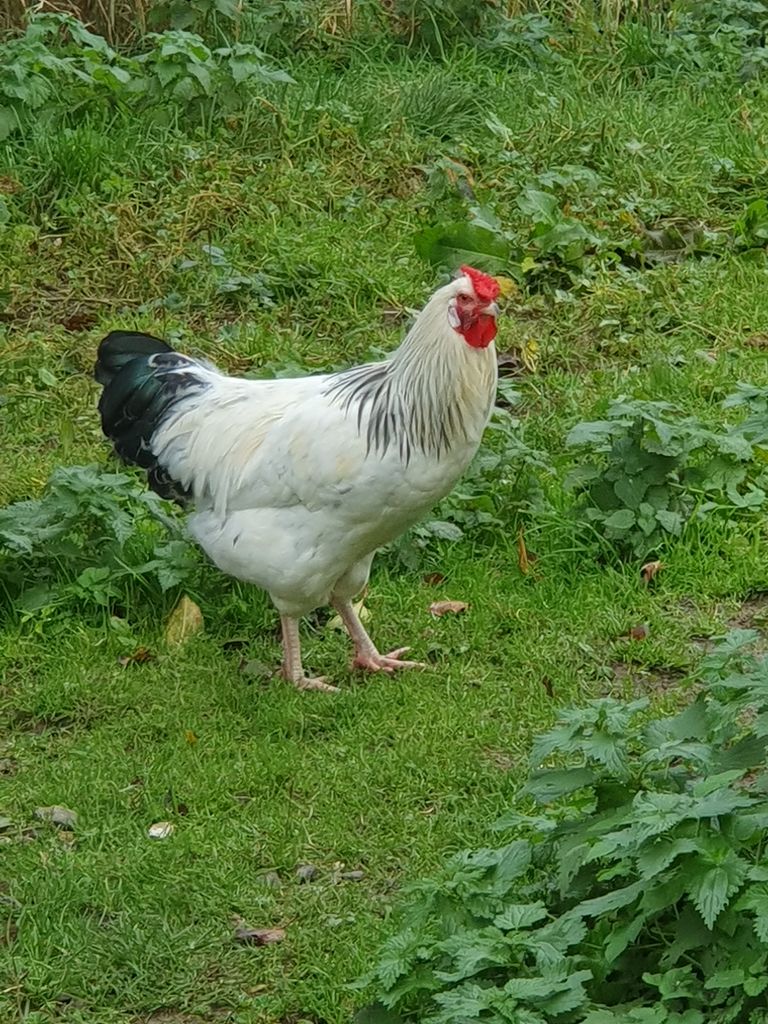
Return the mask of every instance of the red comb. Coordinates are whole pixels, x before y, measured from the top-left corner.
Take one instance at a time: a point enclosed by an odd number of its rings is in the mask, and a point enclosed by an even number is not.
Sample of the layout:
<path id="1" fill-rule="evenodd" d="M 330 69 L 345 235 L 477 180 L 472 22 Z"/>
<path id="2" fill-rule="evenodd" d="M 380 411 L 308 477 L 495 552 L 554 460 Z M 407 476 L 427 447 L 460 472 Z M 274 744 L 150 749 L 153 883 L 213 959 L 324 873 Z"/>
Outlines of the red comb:
<path id="1" fill-rule="evenodd" d="M 460 267 L 460 272 L 470 278 L 478 299 L 485 302 L 490 302 L 496 299 L 500 291 L 500 287 L 498 282 L 495 278 L 469 266 L 464 265 Z"/>

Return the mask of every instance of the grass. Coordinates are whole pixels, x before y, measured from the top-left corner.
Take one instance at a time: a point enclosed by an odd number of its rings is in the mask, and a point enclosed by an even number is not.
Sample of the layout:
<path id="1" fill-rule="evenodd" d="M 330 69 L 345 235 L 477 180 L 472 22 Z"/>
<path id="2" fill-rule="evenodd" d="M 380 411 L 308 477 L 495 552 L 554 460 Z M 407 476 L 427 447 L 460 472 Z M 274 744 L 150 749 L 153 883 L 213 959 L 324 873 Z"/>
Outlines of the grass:
<path id="1" fill-rule="evenodd" d="M 348 1022 L 360 997 L 346 987 L 372 963 L 400 885 L 437 867 L 452 850 L 494 841 L 486 829 L 511 800 L 531 735 L 550 723 L 554 707 L 600 693 L 648 691 L 667 701 L 698 658 L 703 638 L 759 618 L 762 605 L 744 601 L 764 588 L 768 563 L 764 524 L 758 516 L 735 525 L 710 520 L 662 553 L 665 567 L 652 588 L 641 584 L 638 564 L 622 565 L 575 538 L 565 518 L 561 486 L 564 433 L 620 393 L 671 400 L 707 420 L 718 421 L 720 401 L 740 379 L 768 385 L 764 353 L 746 341 L 768 330 L 764 266 L 724 252 L 719 259 L 686 261 L 643 272 L 605 270 L 580 294 L 515 298 L 499 338 L 501 350 L 533 338 L 540 344 L 539 372 L 518 379 L 526 441 L 549 452 L 557 475 L 545 483 L 556 511 L 526 520 L 528 546 L 538 554 L 535 576 L 522 576 L 516 556 L 521 494 L 510 492 L 504 524 L 455 544 L 431 544 L 419 569 L 407 571 L 390 553 L 378 559 L 369 598 L 373 634 L 384 646 L 409 641 L 431 667 L 403 678 L 363 681 L 348 674 L 346 642 L 318 618 L 305 628 L 306 665 L 341 682 L 338 697 L 304 694 L 239 670 L 243 659 L 272 666 L 278 653 L 274 614 L 264 597 L 202 569 L 191 591 L 204 615 L 206 630 L 175 651 L 166 648 L 163 629 L 172 601 L 135 596 L 114 615 L 75 605 L 37 615 L 7 614 L 0 633 L 2 813 L 14 823 L 3 835 L 0 909 L 10 921 L 0 947 L 0 1019 L 11 1022 L 312 1024 Z M 11 218 L 2 231 L 5 312 L 0 357 L 2 389 L 0 502 L 35 496 L 57 464 L 107 463 L 90 372 L 99 337 L 117 324 L 156 331 L 238 373 L 294 365 L 309 369 L 344 364 L 397 344 L 407 312 L 425 299 L 436 278 L 415 256 L 412 234 L 454 207 L 457 195 L 438 162 L 447 156 L 470 167 L 476 192 L 511 223 L 521 223 L 515 196 L 547 169 L 585 163 L 600 175 L 600 189 L 568 197 L 576 214 L 618 228 L 622 212 L 700 220 L 724 230 L 765 186 L 766 94 L 725 77 L 712 90 L 682 75 L 636 74 L 619 51 L 533 68 L 459 50 L 446 65 L 422 58 L 349 54 L 344 64 L 298 56 L 290 70 L 298 82 L 227 120 L 157 125 L 114 112 L 41 128 L 0 149 L 0 174 Z M 285 927 L 285 942 L 261 949 L 232 943 L 234 915 L 257 927 Z M 73 838 L 34 820 L 36 806 L 69 806 L 80 818 Z M 469 602 L 465 615 L 433 620 L 427 606 L 441 597 Z M 152 842 L 146 830 L 159 819 L 175 823 L 171 838 Z M 158 657 L 123 668 L 117 659 L 141 646 Z M 229 268 L 211 266 L 201 246 L 219 246 Z M 315 881 L 300 885 L 295 870 L 308 862 L 320 868 Z M 505 143 L 486 121 L 491 111 L 512 135 Z M 233 292 L 221 289 L 233 273 L 254 279 Z M 645 641 L 626 638 L 639 622 L 650 627 Z M 279 889 L 264 883 L 271 870 L 283 879 Z"/>

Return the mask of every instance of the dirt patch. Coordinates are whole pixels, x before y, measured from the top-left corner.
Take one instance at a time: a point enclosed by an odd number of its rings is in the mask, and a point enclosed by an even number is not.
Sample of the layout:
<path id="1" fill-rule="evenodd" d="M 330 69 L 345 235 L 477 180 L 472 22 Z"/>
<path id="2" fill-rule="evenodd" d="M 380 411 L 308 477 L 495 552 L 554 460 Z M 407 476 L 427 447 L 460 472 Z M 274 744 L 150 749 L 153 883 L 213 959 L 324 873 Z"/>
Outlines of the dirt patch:
<path id="1" fill-rule="evenodd" d="M 516 767 L 516 761 L 505 752 L 497 749 L 487 748 L 483 750 L 483 756 L 492 766 L 505 773 L 508 773 Z"/>
<path id="2" fill-rule="evenodd" d="M 657 694 L 664 694 L 679 688 L 682 680 L 688 675 L 687 671 L 680 668 L 668 666 L 641 666 L 631 663 L 614 661 L 610 666 L 614 675 L 614 681 L 622 685 L 629 684 L 640 693 Z"/>
<path id="3" fill-rule="evenodd" d="M 727 620 L 726 624 L 729 629 L 742 628 L 740 629 L 752 628 L 764 630 L 768 627 L 768 593 L 758 592 L 747 597 L 743 602 L 738 612 Z"/>

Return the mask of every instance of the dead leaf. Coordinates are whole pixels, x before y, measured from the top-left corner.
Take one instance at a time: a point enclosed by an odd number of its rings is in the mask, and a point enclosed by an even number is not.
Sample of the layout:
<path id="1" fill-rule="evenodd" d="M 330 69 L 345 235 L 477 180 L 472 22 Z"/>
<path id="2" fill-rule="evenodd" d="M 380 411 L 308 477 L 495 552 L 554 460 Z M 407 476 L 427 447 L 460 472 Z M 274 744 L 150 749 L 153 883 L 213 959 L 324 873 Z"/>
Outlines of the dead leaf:
<path id="1" fill-rule="evenodd" d="M 234 941 L 240 944 L 261 946 L 279 943 L 285 939 L 286 933 L 284 929 L 280 928 L 252 928 L 240 923 L 235 929 L 234 934 Z"/>
<path id="2" fill-rule="evenodd" d="M 88 330 L 94 326 L 98 321 L 97 316 L 92 313 L 82 312 L 78 311 L 64 317 L 60 322 L 63 328 L 70 333 L 76 333 Z"/>
<path id="3" fill-rule="evenodd" d="M 543 677 L 541 681 L 543 687 L 547 695 L 550 699 L 554 699 L 554 689 L 553 685 L 551 681 L 548 677 Z"/>
<path id="4" fill-rule="evenodd" d="M 755 348 L 768 348 L 768 334 L 763 333 L 759 333 L 747 337 L 744 341 L 744 345 Z"/>
<path id="5" fill-rule="evenodd" d="M 424 575 L 422 578 L 423 583 L 430 586 L 437 586 L 443 583 L 446 577 L 441 572 L 432 572 Z"/>
<path id="6" fill-rule="evenodd" d="M 195 745 L 198 741 L 198 737 L 193 730 L 187 729 L 184 734 L 186 742 L 191 745 Z"/>
<path id="7" fill-rule="evenodd" d="M 124 655 L 118 658 L 118 662 L 122 667 L 126 667 L 131 664 L 142 664 L 151 661 L 156 660 L 156 655 L 144 647 L 139 647 L 132 653 L 128 655 Z"/>
<path id="8" fill-rule="evenodd" d="M 183 595 L 168 619 L 166 627 L 166 640 L 169 646 L 180 646 L 203 628 L 203 617 L 200 609 L 187 595 Z"/>
<path id="9" fill-rule="evenodd" d="M 652 561 L 642 565 L 640 572 L 644 582 L 647 584 L 651 582 L 662 568 L 664 568 L 664 564 L 660 561 Z"/>
<path id="10" fill-rule="evenodd" d="M 470 606 L 465 602 L 452 600 L 436 601 L 430 605 L 429 610 L 430 614 L 434 617 L 441 617 L 447 614 L 458 614 L 467 610 Z"/>
<path id="11" fill-rule="evenodd" d="M 645 623 L 631 627 L 627 635 L 630 639 L 637 640 L 643 640 L 647 638 L 649 634 L 649 628 Z"/>
<path id="12" fill-rule="evenodd" d="M 526 546 L 523 527 L 518 534 L 517 544 L 518 552 L 518 562 L 521 573 L 524 575 L 529 575 L 532 566 L 537 559 L 536 555 L 528 551 Z"/>
<path id="13" fill-rule="evenodd" d="M 38 819 L 50 822 L 59 828 L 70 830 L 76 826 L 77 822 L 77 814 L 73 811 L 65 807 L 57 806 L 52 806 L 48 807 L 39 807 L 35 809 L 34 814 Z"/>
<path id="14" fill-rule="evenodd" d="M 166 839 L 173 833 L 174 829 L 173 823 L 168 821 L 161 821 L 152 824 L 148 830 L 148 836 L 153 839 Z"/>

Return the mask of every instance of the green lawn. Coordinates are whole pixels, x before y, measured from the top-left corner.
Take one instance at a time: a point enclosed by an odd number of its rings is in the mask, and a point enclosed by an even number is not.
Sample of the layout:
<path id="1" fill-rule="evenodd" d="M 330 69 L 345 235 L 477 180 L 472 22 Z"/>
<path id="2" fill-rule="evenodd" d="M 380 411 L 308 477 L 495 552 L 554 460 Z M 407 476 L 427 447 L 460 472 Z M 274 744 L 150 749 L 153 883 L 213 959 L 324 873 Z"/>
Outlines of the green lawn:
<path id="1" fill-rule="evenodd" d="M 319 616 L 305 626 L 306 665 L 340 683 L 340 695 L 299 693 L 257 669 L 278 663 L 277 618 L 265 598 L 200 567 L 186 588 L 202 610 L 206 629 L 175 650 L 164 644 L 165 621 L 178 595 L 136 586 L 118 608 L 68 603 L 27 612 L 6 601 L 0 635 L 0 814 L 12 823 L 0 833 L 0 912 L 8 921 L 0 946 L 0 1019 L 6 1023 L 346 1023 L 362 997 L 347 986 L 372 965 L 401 885 L 433 870 L 453 851 L 494 841 L 487 828 L 511 801 L 532 734 L 550 724 L 555 707 L 597 694 L 647 693 L 669 702 L 707 638 L 734 624 L 760 623 L 768 560 L 761 515 L 693 524 L 660 552 L 665 566 L 651 587 L 641 583 L 638 560 L 621 561 L 573 530 L 562 488 L 565 433 L 620 394 L 668 401 L 714 425 L 724 418 L 719 403 L 741 380 L 768 387 L 763 332 L 768 331 L 766 264 L 723 248 L 714 259 L 693 257 L 643 270 L 607 265 L 578 290 L 515 293 L 499 332 L 500 351 L 538 343 L 537 369 L 517 376 L 519 429 L 530 446 L 548 453 L 554 475 L 540 474 L 548 509 L 526 514 L 527 494 L 501 476 L 494 484 L 500 523 L 468 530 L 461 542 L 432 541 L 415 568 L 388 552 L 377 560 L 368 598 L 371 631 L 384 650 L 407 642 L 431 667 L 393 678 L 362 679 L 347 672 L 347 642 Z M 414 232 L 455 211 L 460 201 L 444 159 L 470 167 L 476 194 L 510 224 L 523 225 L 515 198 L 548 171 L 586 165 L 599 177 L 598 187 L 563 186 L 571 215 L 618 233 L 629 215 L 650 223 L 664 216 L 726 232 L 768 181 L 766 90 L 723 76 L 713 88 L 682 75 L 642 75 L 614 60 L 577 57 L 535 68 L 462 49 L 443 62 L 415 56 L 375 58 L 351 51 L 343 63 L 297 57 L 290 69 L 296 83 L 217 123 L 160 125 L 114 110 L 36 129 L 0 145 L 0 180 L 11 216 L 0 232 L 4 315 L 0 327 L 0 502 L 36 497 L 57 465 L 109 464 L 97 417 L 91 369 L 98 340 L 115 325 L 154 331 L 236 373 L 342 365 L 397 345 L 410 310 L 424 301 L 438 278 L 413 249 Z M 233 943 L 236 916 L 254 927 L 284 927 L 285 941 L 265 948 Z M 35 819 L 35 807 L 61 804 L 79 815 L 72 836 Z M 428 605 L 443 597 L 468 602 L 465 614 L 434 619 Z M 522 523 L 536 572 L 520 573 L 517 543 Z M 176 826 L 170 838 L 151 841 L 146 830 L 163 819 Z M 124 666 L 118 659 L 143 647 L 156 657 Z M 230 266 L 212 266 L 203 245 L 220 248 Z M 315 880 L 300 884 L 297 868 L 316 864 Z M 639 623 L 650 627 L 644 640 L 626 638 Z M 227 292 L 235 274 L 253 279 Z"/>

